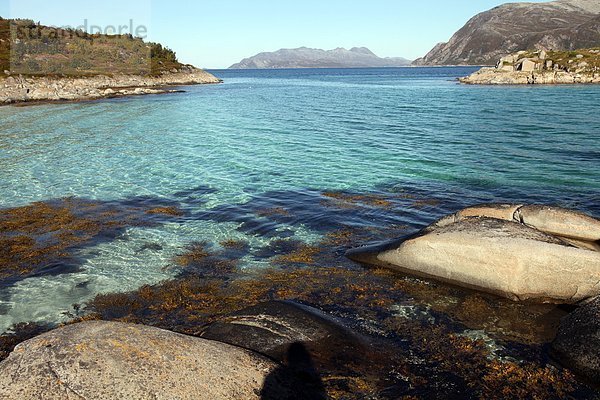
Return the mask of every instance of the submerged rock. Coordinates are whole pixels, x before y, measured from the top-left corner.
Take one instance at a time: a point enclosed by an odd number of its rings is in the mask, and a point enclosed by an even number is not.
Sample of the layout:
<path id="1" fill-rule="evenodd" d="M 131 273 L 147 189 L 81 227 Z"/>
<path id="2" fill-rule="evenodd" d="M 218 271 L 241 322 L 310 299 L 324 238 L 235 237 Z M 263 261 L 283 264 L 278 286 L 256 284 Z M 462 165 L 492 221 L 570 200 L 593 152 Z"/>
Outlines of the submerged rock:
<path id="1" fill-rule="evenodd" d="M 469 208 L 439 221 L 416 235 L 384 247 L 359 249 L 349 252 L 348 256 L 356 261 L 388 267 L 405 272 L 500 295 L 515 300 L 529 300 L 541 302 L 574 303 L 600 295 L 600 253 L 593 248 L 598 244 L 594 240 L 600 232 L 600 221 L 580 213 L 568 210 L 542 206 L 490 205 Z M 568 242 L 557 235 L 573 239 Z"/>
<path id="2" fill-rule="evenodd" d="M 252 352 L 221 343 L 182 335 L 146 326 L 97 321 L 82 323 L 61 328 L 20 344 L 8 358 L 0 364 L 0 398 L 20 400 L 35 399 L 170 399 L 257 399 L 267 376 L 278 367 L 275 363 Z"/>
<path id="3" fill-rule="evenodd" d="M 338 378 L 350 375 L 351 371 L 346 369 L 357 360 L 367 360 L 366 344 L 358 336 L 335 320 L 316 309 L 296 303 L 284 301 L 271 301 L 254 306 L 232 314 L 206 328 L 201 336 L 205 338 L 216 340 L 242 347 L 269 356 L 283 364 L 269 376 L 262 392 L 263 399 L 279 399 L 277 386 L 283 383 L 291 386 L 294 395 L 288 399 L 308 399 L 317 400 L 327 398 L 319 372 L 322 368 L 330 374 L 335 371 Z"/>
<path id="4" fill-rule="evenodd" d="M 581 307 L 563 319 L 561 323 L 557 337 L 552 345 L 553 355 L 565 365 L 577 373 L 582 375 L 591 382 L 600 383 L 600 297 L 587 305 Z"/>
<path id="5" fill-rule="evenodd" d="M 352 348 L 354 353 L 361 346 L 358 338 L 348 329 L 332 318 L 316 309 L 296 303 L 284 301 L 272 301 L 253 306 L 229 315 L 222 320 L 209 326 L 202 332 L 201 337 L 231 344 L 264 354 L 279 361 L 283 361 L 288 350 L 291 345 L 298 342 L 315 344 L 324 349 L 335 348 L 338 353 L 347 348 Z"/>

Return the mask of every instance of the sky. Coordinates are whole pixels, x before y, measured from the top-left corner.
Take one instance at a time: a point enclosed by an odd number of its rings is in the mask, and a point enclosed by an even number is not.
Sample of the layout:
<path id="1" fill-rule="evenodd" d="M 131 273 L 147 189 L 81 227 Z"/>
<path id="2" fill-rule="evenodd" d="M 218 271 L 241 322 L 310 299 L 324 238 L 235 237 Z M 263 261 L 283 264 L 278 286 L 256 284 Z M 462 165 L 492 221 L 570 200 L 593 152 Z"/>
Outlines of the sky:
<path id="1" fill-rule="evenodd" d="M 150 41 L 157 41 L 176 51 L 180 61 L 205 68 L 226 68 L 242 59 L 264 51 L 273 51 L 283 48 L 310 47 L 326 49 L 366 46 L 381 57 L 402 57 L 413 59 L 423 56 L 438 42 L 446 41 L 474 15 L 506 2 L 501 0 L 361 0 L 221 0 L 212 2 L 201 0 L 103 0 L 99 2 L 76 0 L 0 0 L 0 16 L 7 18 L 27 18 L 52 26 L 86 26 L 88 31 L 93 25 L 105 32 L 112 27 L 123 26 L 122 33 L 129 33 L 129 26 Z M 544 0 L 528 0 L 540 2 Z"/>

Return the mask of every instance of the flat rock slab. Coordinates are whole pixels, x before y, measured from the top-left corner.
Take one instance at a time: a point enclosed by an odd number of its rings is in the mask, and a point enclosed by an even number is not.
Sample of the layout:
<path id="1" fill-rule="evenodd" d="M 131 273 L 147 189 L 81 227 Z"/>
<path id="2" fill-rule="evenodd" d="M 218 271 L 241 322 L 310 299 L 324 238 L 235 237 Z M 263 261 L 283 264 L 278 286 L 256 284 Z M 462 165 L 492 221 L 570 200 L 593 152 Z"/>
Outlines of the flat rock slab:
<path id="1" fill-rule="evenodd" d="M 591 382 L 600 385 L 600 297 L 592 302 L 579 308 L 564 318 L 561 323 L 559 331 L 555 340 L 552 345 L 552 351 L 554 356 L 566 366 L 586 378 Z"/>
<path id="2" fill-rule="evenodd" d="M 277 366 L 274 362 L 246 350 L 229 345 L 208 340 L 186 336 L 146 326 L 97 321 L 78 324 L 58 329 L 20 344 L 8 358 L 0 364 L 0 398 L 9 400 L 98 399 L 207 399 L 259 399 L 266 378 Z"/>

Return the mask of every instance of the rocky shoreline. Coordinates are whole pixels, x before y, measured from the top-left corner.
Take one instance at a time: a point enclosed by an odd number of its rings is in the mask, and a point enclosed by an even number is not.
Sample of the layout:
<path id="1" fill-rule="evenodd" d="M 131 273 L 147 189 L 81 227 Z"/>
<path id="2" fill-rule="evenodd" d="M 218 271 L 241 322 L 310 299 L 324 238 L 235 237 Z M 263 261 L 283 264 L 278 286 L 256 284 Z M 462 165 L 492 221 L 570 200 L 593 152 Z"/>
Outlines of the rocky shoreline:
<path id="1" fill-rule="evenodd" d="M 575 73 L 554 71 L 546 72 L 525 72 L 515 71 L 511 72 L 507 71 L 499 70 L 493 67 L 486 67 L 467 77 L 458 79 L 462 83 L 476 85 L 514 85 L 537 84 L 600 84 L 600 73 L 594 74 Z"/>
<path id="2" fill-rule="evenodd" d="M 182 265 L 204 271 L 201 278 L 182 277 L 174 281 L 129 293 L 98 296 L 88 307 L 89 312 L 50 332 L 31 332 L 26 339 L 14 341 L 0 365 L 0 397 L 10 399 L 114 398 L 249 399 L 342 399 L 350 393 L 377 400 L 401 394 L 408 398 L 461 398 L 468 392 L 483 398 L 591 398 L 600 373 L 597 317 L 600 311 L 598 276 L 600 244 L 600 220 L 573 210 L 524 204 L 489 204 L 463 209 L 384 249 L 363 248 L 346 254 L 363 265 L 382 268 L 344 270 L 335 259 L 317 258 L 318 249 L 287 250 L 277 262 L 289 261 L 288 268 L 238 280 L 227 260 L 198 245 L 178 257 Z M 325 241 L 323 246 L 348 248 L 357 238 L 339 233 Z M 432 280 L 404 279 L 391 271 L 410 264 L 413 277 L 427 271 Z M 155 205 L 144 214 L 178 216 L 177 209 Z M 573 303 L 574 311 L 527 303 Z M 61 226 L 77 227 L 74 218 L 60 217 Z M 411 304 L 409 298 L 427 299 L 425 308 Z M 541 362 L 546 355 L 544 345 L 558 363 Z M 505 292 L 514 302 L 485 294 Z M 100 207 L 98 214 L 126 220 Z M 224 246 L 239 252 L 241 244 L 233 242 Z M 301 260 L 316 267 L 290 267 Z M 455 282 L 455 287 L 436 285 L 435 281 Z M 479 290 L 459 293 L 461 285 Z M 21 212 L 30 218 L 34 210 L 27 208 Z M 43 209 L 44 226 L 51 210 Z M 431 274 L 435 265 L 446 269 Z M 385 371 L 402 371 L 399 377 Z M 578 379 L 560 364 L 576 372 Z M 408 346 L 398 346 L 397 337 Z M 520 343 L 514 350 L 510 342 Z M 515 336 L 515 324 L 521 332 Z M 417 248 L 425 242 L 426 250 Z"/>
<path id="3" fill-rule="evenodd" d="M 187 66 L 182 68 L 163 73 L 157 76 L 123 75 L 116 75 L 112 76 L 100 75 L 88 77 L 39 77 L 15 76 L 9 75 L 0 81 L 0 105 L 47 102 L 84 101 L 118 97 L 179 92 L 169 87 L 202 84 L 215 84 L 223 82 L 206 71 L 191 66 Z"/>
<path id="4" fill-rule="evenodd" d="M 485 67 L 468 76 L 459 79 L 460 83 L 478 85 L 513 85 L 536 84 L 600 84 L 600 68 L 598 67 L 600 55 L 600 49 L 591 49 L 573 52 L 550 52 L 542 51 L 530 52 L 522 51 L 501 58 L 495 67 Z"/>

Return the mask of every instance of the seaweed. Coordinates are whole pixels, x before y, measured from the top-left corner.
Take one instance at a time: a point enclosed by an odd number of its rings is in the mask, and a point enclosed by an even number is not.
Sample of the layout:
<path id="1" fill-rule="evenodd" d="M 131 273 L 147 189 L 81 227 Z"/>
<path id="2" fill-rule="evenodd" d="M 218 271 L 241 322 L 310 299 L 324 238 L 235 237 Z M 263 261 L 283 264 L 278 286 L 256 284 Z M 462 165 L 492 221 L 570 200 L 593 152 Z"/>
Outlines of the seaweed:
<path id="1" fill-rule="evenodd" d="M 177 215 L 175 207 L 158 205 L 159 200 L 130 198 L 120 202 L 105 202 L 74 198 L 67 198 L 42 202 L 38 202 L 25 206 L 7 209 L 0 209 L 0 279 L 6 283 L 15 282 L 33 274 L 42 274 L 50 270 L 56 271 L 55 265 L 72 265 L 76 268 L 79 261 L 75 259 L 76 250 L 82 247 L 93 245 L 101 241 L 111 240 L 123 232 L 125 228 L 133 226 L 155 226 Z"/>

